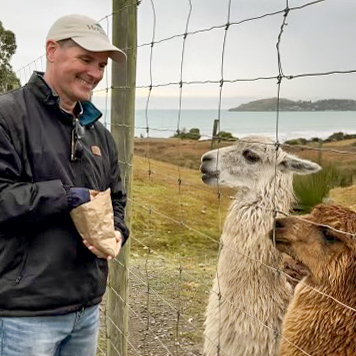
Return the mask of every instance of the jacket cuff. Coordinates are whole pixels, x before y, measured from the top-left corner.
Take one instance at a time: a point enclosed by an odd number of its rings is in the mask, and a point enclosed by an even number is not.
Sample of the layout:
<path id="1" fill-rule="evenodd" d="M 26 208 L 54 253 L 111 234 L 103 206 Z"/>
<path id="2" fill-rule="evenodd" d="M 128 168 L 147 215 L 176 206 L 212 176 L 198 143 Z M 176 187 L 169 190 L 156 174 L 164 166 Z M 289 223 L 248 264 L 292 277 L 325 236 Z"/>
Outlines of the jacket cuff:
<path id="1" fill-rule="evenodd" d="M 129 231 L 127 227 L 125 226 L 122 227 L 124 228 L 118 227 L 115 226 L 115 230 L 120 232 L 121 234 L 122 239 L 121 240 L 121 246 L 123 247 L 125 244 L 129 236 Z"/>

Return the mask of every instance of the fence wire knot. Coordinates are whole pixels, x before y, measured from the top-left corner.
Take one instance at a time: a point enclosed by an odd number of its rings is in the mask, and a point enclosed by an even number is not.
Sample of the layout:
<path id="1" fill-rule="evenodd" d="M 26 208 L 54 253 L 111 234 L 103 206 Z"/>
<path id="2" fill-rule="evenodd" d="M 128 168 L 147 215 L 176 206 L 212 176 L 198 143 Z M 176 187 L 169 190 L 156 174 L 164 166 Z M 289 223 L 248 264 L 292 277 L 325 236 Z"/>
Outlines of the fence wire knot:
<path id="1" fill-rule="evenodd" d="M 273 218 L 276 219 L 278 212 L 276 208 L 274 208 L 273 213 Z"/>

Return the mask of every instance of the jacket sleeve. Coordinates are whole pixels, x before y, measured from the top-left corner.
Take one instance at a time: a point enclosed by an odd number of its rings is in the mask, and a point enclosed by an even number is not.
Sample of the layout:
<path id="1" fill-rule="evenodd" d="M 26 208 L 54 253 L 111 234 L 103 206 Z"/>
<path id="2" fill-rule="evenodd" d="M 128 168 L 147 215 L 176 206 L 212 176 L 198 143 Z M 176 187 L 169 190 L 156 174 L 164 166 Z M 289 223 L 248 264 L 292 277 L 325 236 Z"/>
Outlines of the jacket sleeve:
<path id="1" fill-rule="evenodd" d="M 54 180 L 39 182 L 32 182 L 30 177 L 23 178 L 23 164 L 22 159 L 14 147 L 12 139 L 2 117 L 0 115 L 0 224 L 9 222 L 13 223 L 30 222 L 38 222 L 48 216 L 66 210 L 68 205 L 65 191 L 60 180 Z"/>
<path id="2" fill-rule="evenodd" d="M 125 223 L 125 208 L 127 199 L 126 192 L 123 186 L 121 178 L 120 171 L 118 163 L 118 155 L 115 142 L 110 133 L 110 149 L 112 153 L 111 156 L 111 175 L 110 179 L 111 185 L 110 184 L 112 202 L 114 213 L 114 221 L 115 229 L 121 231 L 123 238 L 122 246 L 124 245 L 129 236 L 129 230 Z"/>

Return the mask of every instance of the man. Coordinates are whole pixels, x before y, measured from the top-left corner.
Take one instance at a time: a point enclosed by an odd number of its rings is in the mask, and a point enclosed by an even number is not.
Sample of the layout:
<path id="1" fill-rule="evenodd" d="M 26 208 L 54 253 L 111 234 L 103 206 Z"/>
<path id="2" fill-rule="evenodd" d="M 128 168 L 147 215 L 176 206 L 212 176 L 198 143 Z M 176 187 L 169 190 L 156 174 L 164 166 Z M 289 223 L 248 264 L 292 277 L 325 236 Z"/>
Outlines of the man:
<path id="1" fill-rule="evenodd" d="M 125 62 L 125 53 L 113 46 L 99 24 L 93 19 L 78 15 L 69 15 L 61 18 L 55 22 L 49 31 L 46 42 L 47 69 L 45 73 L 34 72 L 27 85 L 0 97 L 0 355 L 8 356 L 95 356 L 99 318 L 99 304 L 105 291 L 107 274 L 107 260 L 113 258 L 81 239 L 70 217 L 70 210 L 90 200 L 91 193 L 111 189 L 117 244 L 123 244 L 129 235 L 124 222 L 124 210 L 126 199 L 119 173 L 117 151 L 111 135 L 98 120 L 102 113 L 89 101 L 93 90 L 103 77 L 103 73 L 109 57 L 115 61 Z"/>

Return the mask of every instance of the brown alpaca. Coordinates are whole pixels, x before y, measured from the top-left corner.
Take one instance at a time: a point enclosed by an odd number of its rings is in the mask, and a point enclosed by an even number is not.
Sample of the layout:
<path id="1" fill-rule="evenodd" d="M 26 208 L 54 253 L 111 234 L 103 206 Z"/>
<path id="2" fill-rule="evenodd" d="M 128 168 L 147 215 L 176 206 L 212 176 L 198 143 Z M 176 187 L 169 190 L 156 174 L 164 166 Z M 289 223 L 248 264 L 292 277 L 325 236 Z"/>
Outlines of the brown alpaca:
<path id="1" fill-rule="evenodd" d="M 356 356 L 356 312 L 346 306 L 356 309 L 356 238 L 350 235 L 356 233 L 356 213 L 344 207 L 320 204 L 313 209 L 312 213 L 301 217 L 304 221 L 295 216 L 276 220 L 275 239 L 277 249 L 286 253 L 308 268 L 309 274 L 296 287 L 294 296 L 288 308 L 282 324 L 282 337 L 280 343 L 280 356 L 305 356 L 304 350 L 310 356 Z M 349 234 L 338 232 L 332 229 L 344 231 Z M 269 237 L 273 238 L 272 230 Z M 327 296 L 333 297 L 336 301 Z"/>

